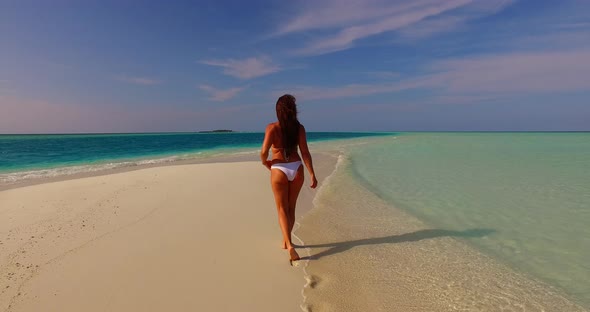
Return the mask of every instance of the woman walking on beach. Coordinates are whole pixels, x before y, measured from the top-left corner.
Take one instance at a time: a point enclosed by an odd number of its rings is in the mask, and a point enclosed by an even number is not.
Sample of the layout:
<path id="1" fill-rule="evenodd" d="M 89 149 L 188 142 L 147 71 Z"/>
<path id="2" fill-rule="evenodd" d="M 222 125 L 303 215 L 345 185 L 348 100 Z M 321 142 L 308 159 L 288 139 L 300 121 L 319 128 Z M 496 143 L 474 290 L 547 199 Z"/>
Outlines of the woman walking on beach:
<path id="1" fill-rule="evenodd" d="M 261 154 L 262 163 L 271 171 L 271 184 L 278 212 L 279 222 L 283 237 L 283 243 L 282 248 L 288 250 L 290 258 L 290 263 L 300 259 L 292 244 L 291 234 L 295 221 L 295 210 L 297 198 L 304 182 L 304 172 L 301 159 L 302 159 L 309 172 L 311 180 L 311 188 L 315 188 L 317 184 L 312 162 L 312 158 L 307 145 L 305 128 L 298 122 L 297 115 L 296 100 L 294 96 L 287 94 L 282 96 L 277 100 L 276 111 L 278 122 L 271 123 L 266 128 Z M 268 161 L 269 151 L 272 147 L 272 158 Z M 301 158 L 297 152 L 297 146 L 301 152 Z"/>

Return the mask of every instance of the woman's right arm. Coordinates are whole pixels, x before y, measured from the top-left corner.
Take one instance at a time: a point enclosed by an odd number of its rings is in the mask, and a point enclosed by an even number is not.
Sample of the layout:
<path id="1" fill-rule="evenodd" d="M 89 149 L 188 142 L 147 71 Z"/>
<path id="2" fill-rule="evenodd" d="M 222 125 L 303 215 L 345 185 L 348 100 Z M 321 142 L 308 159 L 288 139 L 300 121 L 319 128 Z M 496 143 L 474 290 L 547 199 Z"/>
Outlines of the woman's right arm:
<path id="1" fill-rule="evenodd" d="M 310 175 L 311 183 L 310 187 L 314 189 L 317 185 L 317 179 L 316 179 L 312 161 L 312 158 L 307 144 L 306 133 L 304 126 L 300 124 L 299 135 L 299 146 L 301 153 L 302 158 L 304 163 L 308 170 Z"/>

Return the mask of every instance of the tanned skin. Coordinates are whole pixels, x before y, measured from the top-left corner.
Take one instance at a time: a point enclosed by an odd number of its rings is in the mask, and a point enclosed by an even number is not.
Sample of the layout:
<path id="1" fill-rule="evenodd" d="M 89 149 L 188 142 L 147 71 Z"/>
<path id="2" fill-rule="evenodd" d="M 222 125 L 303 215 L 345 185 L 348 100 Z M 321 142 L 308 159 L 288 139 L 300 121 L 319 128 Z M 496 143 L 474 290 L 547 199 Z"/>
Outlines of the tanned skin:
<path id="1" fill-rule="evenodd" d="M 282 248 L 288 250 L 291 261 L 299 260 L 299 256 L 295 250 L 292 243 L 291 234 L 295 221 L 295 211 L 297 199 L 304 182 L 304 169 L 301 165 L 293 181 L 288 181 L 287 177 L 282 171 L 277 169 L 271 170 L 271 166 L 276 163 L 283 163 L 287 162 L 283 154 L 283 144 L 281 134 L 281 130 L 279 122 L 269 124 L 266 128 L 265 135 L 260 155 L 262 164 L 270 170 L 271 185 L 273 191 L 278 213 L 279 221 L 283 238 Z M 299 161 L 302 160 L 310 175 L 310 188 L 316 188 L 318 184 L 313 167 L 311 155 L 308 148 L 305 128 L 300 124 L 298 139 L 298 146 L 301 153 L 301 158 L 295 148 L 288 156 L 289 162 Z M 269 152 L 272 148 L 272 155 L 271 160 L 268 160 Z"/>

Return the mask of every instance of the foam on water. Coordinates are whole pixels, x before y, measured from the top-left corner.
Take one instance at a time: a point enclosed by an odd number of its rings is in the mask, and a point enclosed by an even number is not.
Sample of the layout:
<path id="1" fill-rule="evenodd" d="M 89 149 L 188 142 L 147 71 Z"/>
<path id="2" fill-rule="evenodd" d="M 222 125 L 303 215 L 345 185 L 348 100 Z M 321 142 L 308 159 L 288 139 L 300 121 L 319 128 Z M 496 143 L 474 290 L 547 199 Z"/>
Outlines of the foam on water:
<path id="1" fill-rule="evenodd" d="M 113 169 L 138 166 L 145 165 L 165 163 L 171 162 L 183 159 L 181 156 L 173 156 L 156 159 L 149 159 L 133 161 L 109 162 L 110 163 L 87 165 L 81 165 L 60 167 L 49 169 L 32 170 L 15 172 L 0 174 L 0 184 L 10 184 L 33 179 L 58 177 L 91 172 L 98 172 Z"/>
<path id="2" fill-rule="evenodd" d="M 303 303 L 299 307 L 305 312 L 311 312 L 311 309 L 307 299 L 306 290 L 315 288 L 317 282 L 314 276 L 307 271 L 307 267 L 309 264 L 309 259 L 311 258 L 310 249 L 305 249 L 306 255 L 304 255 L 301 261 L 294 262 L 296 266 L 303 265 L 302 269 L 304 273 L 306 282 L 302 290 Z M 333 172 L 323 180 L 313 199 L 313 206 L 318 206 L 320 202 L 317 202 L 327 185 L 330 185 L 330 182 L 335 172 L 337 172 L 344 162 L 344 156 L 340 153 L 334 154 L 333 150 L 334 146 L 324 146 L 319 149 L 324 151 L 328 150 L 332 150 L 331 154 L 337 157 L 336 165 Z M 296 234 L 301 225 L 300 221 L 296 221 L 293 232 L 293 238 L 294 242 L 300 245 L 304 245 L 304 241 Z"/>
<path id="3" fill-rule="evenodd" d="M 0 173 L 0 185 L 8 185 L 30 180 L 47 178 L 62 177 L 86 173 L 96 173 L 114 169 L 163 164 L 191 160 L 199 161 L 208 159 L 214 157 L 243 156 L 253 154 L 255 150 L 248 148 L 224 148 L 200 152 L 157 158 L 148 158 L 129 160 L 120 160 L 112 162 L 106 162 L 91 164 L 64 166 L 54 168 Z"/>

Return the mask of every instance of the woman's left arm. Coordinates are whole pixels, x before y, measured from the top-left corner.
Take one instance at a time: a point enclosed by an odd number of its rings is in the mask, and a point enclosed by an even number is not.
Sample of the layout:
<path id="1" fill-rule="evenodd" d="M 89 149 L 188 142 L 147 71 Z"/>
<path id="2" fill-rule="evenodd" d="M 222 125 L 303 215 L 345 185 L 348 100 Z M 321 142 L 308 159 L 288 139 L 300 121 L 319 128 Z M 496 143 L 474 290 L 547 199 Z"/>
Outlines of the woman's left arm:
<path id="1" fill-rule="evenodd" d="M 270 169 L 271 163 L 272 162 L 268 160 L 269 152 L 271 145 L 272 145 L 271 140 L 272 124 L 269 124 L 266 128 L 265 135 L 260 155 L 261 160 L 263 165 Z"/>

